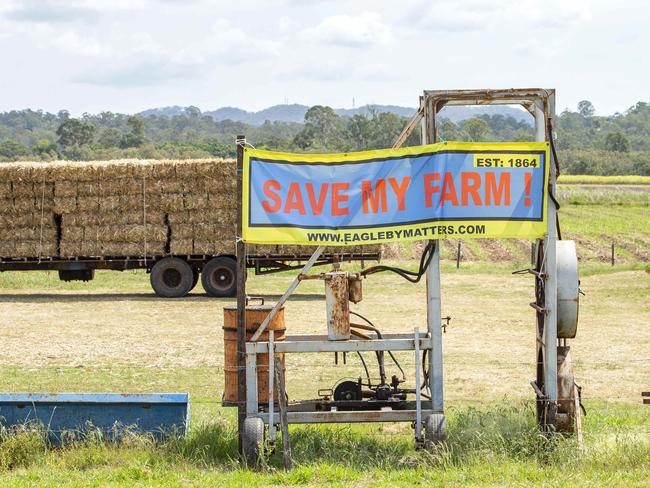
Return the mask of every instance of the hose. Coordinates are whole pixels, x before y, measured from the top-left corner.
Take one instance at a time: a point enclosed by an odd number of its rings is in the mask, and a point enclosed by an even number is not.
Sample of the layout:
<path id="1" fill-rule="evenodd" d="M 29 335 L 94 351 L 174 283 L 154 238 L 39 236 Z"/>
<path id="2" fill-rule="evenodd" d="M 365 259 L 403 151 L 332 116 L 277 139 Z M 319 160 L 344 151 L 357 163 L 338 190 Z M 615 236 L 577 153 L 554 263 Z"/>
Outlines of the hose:
<path id="1" fill-rule="evenodd" d="M 362 315 L 354 311 L 350 311 L 350 315 L 351 314 L 365 321 L 368 325 L 377 335 L 379 339 L 383 339 L 381 333 L 377 327 L 368 319 Z M 403 369 L 391 351 L 387 351 L 393 362 L 399 370 L 402 376 L 402 380 L 404 381 L 406 380 L 405 373 Z M 380 368 L 380 374 L 383 367 L 383 358 L 382 356 Z M 351 326 L 356 325 L 362 325 L 360 324 L 351 324 Z M 378 356 L 378 362 L 379 360 L 379 354 Z M 384 375 L 385 378 L 385 372 Z"/>
<path id="2" fill-rule="evenodd" d="M 420 259 L 419 268 L 417 272 L 410 271 L 395 267 L 383 265 L 378 265 L 368 268 L 360 273 L 361 275 L 366 276 L 370 274 L 387 271 L 394 272 L 402 277 L 412 283 L 418 283 L 423 275 L 424 275 L 433 257 L 436 246 L 436 241 L 430 241 L 425 248 Z"/>

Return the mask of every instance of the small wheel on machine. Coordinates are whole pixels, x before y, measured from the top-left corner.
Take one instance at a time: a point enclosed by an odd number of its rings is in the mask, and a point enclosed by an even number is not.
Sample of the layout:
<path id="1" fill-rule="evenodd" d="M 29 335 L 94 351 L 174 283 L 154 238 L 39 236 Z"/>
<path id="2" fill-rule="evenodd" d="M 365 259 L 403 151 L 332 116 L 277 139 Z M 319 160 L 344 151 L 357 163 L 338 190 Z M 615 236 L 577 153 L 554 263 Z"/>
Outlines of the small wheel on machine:
<path id="1" fill-rule="evenodd" d="M 201 280 L 203 287 L 208 295 L 212 297 L 228 297 L 235 296 L 237 288 L 237 282 L 236 278 L 237 274 L 236 263 L 234 259 L 225 256 L 221 256 L 212 259 L 206 264 L 201 273 Z"/>
<path id="2" fill-rule="evenodd" d="M 194 277 L 192 269 L 188 263 L 181 259 L 173 257 L 166 257 L 155 263 L 151 270 L 150 282 L 157 296 L 168 298 L 184 297 L 191 290 Z"/>
<path id="3" fill-rule="evenodd" d="M 248 467 L 255 467 L 259 465 L 263 454 L 265 429 L 264 423 L 262 419 L 255 417 L 250 417 L 245 419 L 243 429 L 242 444 L 243 442 L 243 453 Z"/>
<path id="4" fill-rule="evenodd" d="M 425 441 L 425 447 L 427 450 L 431 450 L 437 445 L 441 444 L 447 440 L 447 428 L 444 414 L 431 414 L 424 419 Z"/>

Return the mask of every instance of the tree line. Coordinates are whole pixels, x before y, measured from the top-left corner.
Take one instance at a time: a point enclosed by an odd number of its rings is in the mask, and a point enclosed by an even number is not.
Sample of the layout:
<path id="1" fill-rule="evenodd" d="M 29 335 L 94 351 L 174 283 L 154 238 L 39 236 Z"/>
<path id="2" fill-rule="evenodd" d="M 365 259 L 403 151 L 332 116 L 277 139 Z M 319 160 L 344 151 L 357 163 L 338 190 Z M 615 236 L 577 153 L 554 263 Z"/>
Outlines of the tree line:
<path id="1" fill-rule="evenodd" d="M 183 114 L 171 117 L 152 115 L 145 117 L 107 112 L 72 117 L 65 109 L 54 114 L 41 111 L 25 110 L 0 113 L 0 161 L 69 159 L 76 160 L 96 160 L 130 158 L 169 159 L 212 157 L 232 157 L 236 154 L 233 142 L 236 134 L 246 134 L 249 141 L 256 147 L 272 150 L 307 152 L 355 151 L 390 147 L 408 119 L 390 113 L 371 110 L 366 115 L 339 116 L 328 106 L 313 106 L 306 113 L 303 123 L 268 121 L 259 127 L 228 120 L 218 122 L 195 107 L 188 107 Z M 595 109 L 589 101 L 581 101 L 576 111 L 566 110 L 559 115 L 556 124 L 557 142 L 562 171 L 568 174 L 595 174 L 599 175 L 630 174 L 650 175 L 650 104 L 641 101 L 625 112 L 604 117 L 595 115 Z M 438 135 L 441 140 L 480 141 L 528 141 L 533 139 L 533 129 L 531 123 L 500 114 L 490 115 L 485 114 L 456 123 L 444 118 L 440 120 Z M 418 145 L 420 136 L 417 128 L 407 141 L 405 145 Z"/>

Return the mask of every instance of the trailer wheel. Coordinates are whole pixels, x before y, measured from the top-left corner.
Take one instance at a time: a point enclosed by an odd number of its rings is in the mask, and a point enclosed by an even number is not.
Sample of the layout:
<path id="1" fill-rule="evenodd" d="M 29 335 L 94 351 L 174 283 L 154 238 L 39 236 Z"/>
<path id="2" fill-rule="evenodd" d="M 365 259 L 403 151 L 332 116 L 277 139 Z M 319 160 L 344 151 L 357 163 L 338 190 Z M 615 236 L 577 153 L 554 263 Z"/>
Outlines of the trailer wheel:
<path id="1" fill-rule="evenodd" d="M 263 420 L 256 417 L 250 417 L 245 419 L 243 427 L 243 434 L 242 438 L 243 448 L 243 453 L 248 467 L 255 467 L 259 466 L 263 454 L 265 427 Z"/>
<path id="2" fill-rule="evenodd" d="M 188 263 L 181 259 L 173 257 L 166 257 L 155 263 L 151 271 L 150 283 L 157 296 L 168 298 L 176 298 L 185 296 L 191 290 L 194 278 L 192 269 Z"/>
<path id="3" fill-rule="evenodd" d="M 192 290 L 195 288 L 198 283 L 200 277 L 200 273 L 198 270 L 194 269 L 192 269 L 193 275 L 193 279 L 191 289 Z"/>
<path id="4" fill-rule="evenodd" d="M 445 416 L 444 414 L 431 414 L 426 417 L 424 421 L 425 439 L 425 447 L 427 450 L 431 450 L 437 445 L 441 444 L 447 440 L 447 430 Z"/>
<path id="5" fill-rule="evenodd" d="M 232 258 L 226 257 L 217 257 L 210 260 L 203 269 L 201 273 L 201 279 L 203 287 L 208 295 L 212 297 L 230 297 L 236 295 L 237 285 L 237 279 L 236 263 Z"/>

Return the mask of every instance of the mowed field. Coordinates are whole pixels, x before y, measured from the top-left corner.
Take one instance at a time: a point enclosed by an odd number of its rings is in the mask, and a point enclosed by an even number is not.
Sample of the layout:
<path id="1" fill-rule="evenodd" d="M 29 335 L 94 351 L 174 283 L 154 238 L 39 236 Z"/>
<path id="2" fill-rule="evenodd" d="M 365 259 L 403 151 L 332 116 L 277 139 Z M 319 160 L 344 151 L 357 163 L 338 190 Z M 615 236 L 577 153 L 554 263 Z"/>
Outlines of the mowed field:
<path id="1" fill-rule="evenodd" d="M 50 448 L 39 435 L 0 433 L 0 480 L 4 485 L 149 486 L 260 486 L 297 484 L 343 486 L 371 486 L 427 484 L 497 486 L 543 484 L 551 486 L 599 485 L 646 486 L 650 483 L 650 406 L 642 406 L 640 392 L 650 389 L 650 278 L 647 255 L 650 239 L 647 196 L 636 190 L 595 189 L 578 187 L 563 199 L 563 232 L 593 242 L 614 238 L 637 245 L 613 267 L 595 254 L 586 254 L 580 241 L 583 292 L 578 337 L 570 342 L 585 406 L 585 450 L 580 453 L 573 438 L 549 443 L 535 430 L 533 393 L 529 383 L 534 376 L 535 347 L 532 276 L 510 274 L 526 265 L 527 253 L 511 260 L 465 259 L 457 270 L 452 246 L 443 250 L 443 314 L 453 318 L 444 337 L 446 402 L 450 435 L 449 442 L 434 454 L 415 451 L 409 425 L 291 427 L 296 469 L 283 472 L 278 452 L 260 474 L 241 470 L 233 460 L 236 455 L 235 411 L 219 406 L 223 385 L 223 307 L 234 301 L 206 298 L 199 287 L 185 299 L 165 300 L 152 296 L 146 274 L 100 272 L 92 283 L 60 283 L 54 273 L 0 273 L 0 391 L 83 392 L 190 392 L 192 401 L 190 434 L 185 439 L 156 444 L 137 435 L 118 447 L 91 438 L 64 449 Z M 393 274 L 373 275 L 364 282 L 364 301 L 352 307 L 387 332 L 425 330 L 425 284 L 411 285 Z M 287 355 L 289 398 L 315 398 L 318 388 L 331 388 L 339 379 L 363 374 L 359 359 L 349 356 L 347 365 L 335 366 L 332 355 Z M 322 283 L 304 281 L 285 308 L 288 333 L 323 333 L 325 312 Z M 249 293 L 274 302 L 290 282 L 292 274 L 257 277 L 249 274 Z M 407 353 L 397 356 L 412 377 L 413 359 Z M 416 263 L 402 259 L 395 264 L 415 269 Z M 397 373 L 388 361 L 389 374 Z"/>

